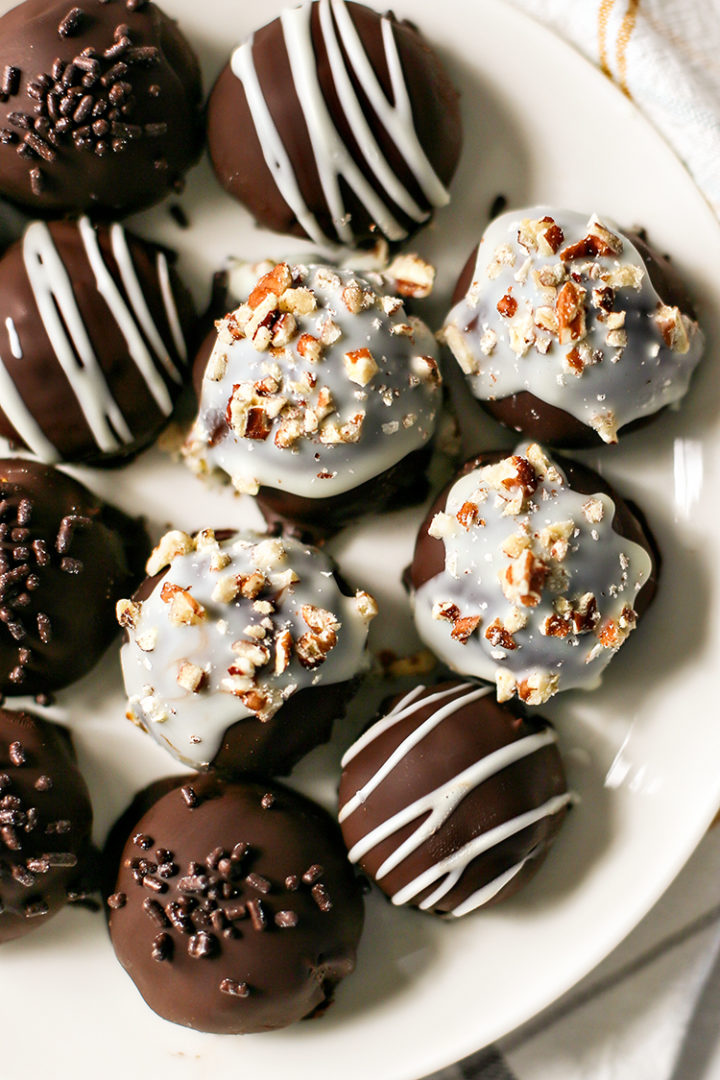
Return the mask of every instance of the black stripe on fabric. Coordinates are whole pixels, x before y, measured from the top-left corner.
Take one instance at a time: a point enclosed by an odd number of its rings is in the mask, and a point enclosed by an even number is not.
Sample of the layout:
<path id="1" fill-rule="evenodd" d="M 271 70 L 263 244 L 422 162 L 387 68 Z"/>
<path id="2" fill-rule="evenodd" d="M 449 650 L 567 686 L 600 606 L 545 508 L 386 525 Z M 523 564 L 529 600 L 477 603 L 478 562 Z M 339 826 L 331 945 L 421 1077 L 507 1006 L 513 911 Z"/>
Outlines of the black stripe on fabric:
<path id="1" fill-rule="evenodd" d="M 515 1076 L 496 1047 L 491 1046 L 460 1063 L 460 1072 L 463 1080 L 516 1080 Z"/>
<path id="2" fill-rule="evenodd" d="M 424 1080 L 517 1080 L 516 1076 L 509 1067 L 496 1047 L 492 1046 L 483 1049 L 447 1069 L 428 1076 Z"/>
<path id="3" fill-rule="evenodd" d="M 579 993 L 568 992 L 569 996 L 567 1000 L 543 1013 L 536 1019 L 527 1023 L 520 1031 L 503 1039 L 504 1050 L 514 1050 L 585 1005 L 621 984 L 625 980 L 639 973 L 669 952 L 685 943 L 720 921 L 720 903 L 711 909 L 622 967 L 617 971 L 606 976 Z"/>

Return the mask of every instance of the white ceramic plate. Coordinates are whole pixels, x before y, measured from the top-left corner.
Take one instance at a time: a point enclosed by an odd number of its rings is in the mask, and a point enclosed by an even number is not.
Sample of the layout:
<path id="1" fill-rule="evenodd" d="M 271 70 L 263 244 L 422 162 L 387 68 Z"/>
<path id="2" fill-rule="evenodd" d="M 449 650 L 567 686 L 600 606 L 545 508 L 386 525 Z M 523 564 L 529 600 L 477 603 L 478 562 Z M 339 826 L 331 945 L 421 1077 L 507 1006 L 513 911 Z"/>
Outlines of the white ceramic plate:
<path id="1" fill-rule="evenodd" d="M 693 288 L 709 338 L 708 357 L 682 410 L 614 448 L 584 456 L 642 504 L 664 551 L 664 580 L 658 600 L 595 694 L 567 694 L 545 711 L 557 720 L 571 781 L 581 798 L 540 875 L 515 901 L 450 925 L 414 912 L 399 912 L 372 895 L 356 974 L 340 987 L 333 1008 L 321 1019 L 277 1033 L 242 1038 L 207 1036 L 167 1024 L 150 1012 L 115 960 L 101 916 L 68 909 L 31 936 L 2 949 L 3 1018 L 15 1030 L 3 1047 L 3 1077 L 20 1080 L 38 1052 L 56 1080 L 99 1075 L 111 1080 L 129 1075 L 176 1079 L 219 1076 L 414 1080 L 496 1039 L 544 1007 L 592 968 L 633 928 L 679 871 L 720 805 L 720 741 L 715 674 L 720 653 L 717 537 L 720 470 L 717 286 L 720 240 L 717 222 L 672 152 L 607 80 L 553 36 L 495 0 L 398 0 L 395 13 L 413 18 L 439 47 L 463 93 L 467 143 L 452 202 L 414 244 L 440 268 L 434 313 L 441 313 L 457 273 L 499 192 L 512 204 L 553 203 L 607 214 L 622 223 L 645 225 L 655 243 L 672 254 Z M 137 787 L 173 769 L 169 757 L 125 721 L 117 659 L 113 649 L 91 676 L 64 693 L 50 714 L 70 724 L 95 801 L 98 840 Z M 201 302 L 207 297 L 209 276 L 226 257 L 296 256 L 303 247 L 255 229 L 245 212 L 222 195 L 205 165 L 193 171 L 183 203 L 191 228 L 180 230 L 164 205 L 140 218 L 141 230 L 176 247 Z M 253 509 L 227 492 L 209 493 L 179 465 L 155 451 L 117 473 L 76 470 L 94 488 L 134 512 L 147 512 L 156 531 L 169 522 L 188 529 L 254 520 Z M 410 650 L 416 644 L 398 575 L 410 556 L 421 510 L 367 521 L 331 544 L 347 575 L 376 593 L 384 609 L 373 644 Z M 230 44 L 279 11 L 279 1 L 166 0 L 165 5 L 200 49 L 208 85 L 222 64 Z M 364 718 L 360 702 L 330 747 L 317 750 L 299 767 L 294 782 L 332 806 L 338 756 Z M 488 421 L 477 442 L 499 443 L 498 429 Z"/>

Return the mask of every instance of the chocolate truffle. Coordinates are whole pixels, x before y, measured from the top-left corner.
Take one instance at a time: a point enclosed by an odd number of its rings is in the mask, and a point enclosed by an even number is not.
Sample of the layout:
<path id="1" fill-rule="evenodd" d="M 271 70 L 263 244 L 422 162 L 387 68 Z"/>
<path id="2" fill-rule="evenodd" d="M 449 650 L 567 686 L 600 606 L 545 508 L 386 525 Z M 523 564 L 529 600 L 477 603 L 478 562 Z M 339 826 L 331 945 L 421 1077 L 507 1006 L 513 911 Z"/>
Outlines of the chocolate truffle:
<path id="1" fill-rule="evenodd" d="M 71 684 L 93 667 L 118 630 L 113 615 L 115 601 L 138 581 L 137 567 L 147 550 L 145 532 L 139 524 L 103 502 L 75 480 L 49 466 L 20 459 L 0 460 L 0 692 L 7 694 L 44 694 Z"/>
<path id="2" fill-rule="evenodd" d="M 339 792 L 339 819 L 350 858 L 398 905 L 413 905 L 423 910 L 457 917 L 515 894 L 535 873 L 561 826 L 570 802 L 554 729 L 541 718 L 522 719 L 494 701 L 491 687 L 458 681 L 417 688 L 388 702 L 380 717 L 345 754 Z"/>
<path id="3" fill-rule="evenodd" d="M 86 784 L 76 765 L 69 736 L 64 729 L 27 713 L 0 709 L 0 902 L 0 943 L 20 937 L 36 929 L 73 897 L 91 853 L 92 810 Z"/>
<path id="4" fill-rule="evenodd" d="M 330 1000 L 338 983 L 353 970 L 363 919 L 362 896 L 334 822 L 321 807 L 277 784 L 226 782 L 212 775 L 178 779 L 176 787 L 157 801 L 131 829 L 122 855 L 115 890 L 108 898 L 110 935 L 118 958 L 150 1007 L 164 1018 L 195 1029 L 222 1034 L 258 1032 L 280 1028 L 317 1012 Z"/>
<path id="5" fill-rule="evenodd" d="M 9 204 L 0 199 L 0 255 L 22 234 L 27 220 L 21 213 Z"/>
<path id="6" fill-rule="evenodd" d="M 704 348 L 704 338 L 678 275 L 667 259 L 652 251 L 640 236 L 623 235 L 610 220 L 542 206 L 506 212 L 491 223 L 461 276 L 454 303 L 442 333 L 466 377 L 471 392 L 489 413 L 506 425 L 547 444 L 564 447 L 587 447 L 615 443 L 630 426 L 636 426 L 683 397 Z"/>
<path id="7" fill-rule="evenodd" d="M 290 8 L 235 49 L 211 93 L 208 105 L 208 144 L 213 165 L 222 187 L 247 206 L 259 223 L 275 231 L 311 239 L 324 247 L 335 242 L 350 247 L 376 242 L 381 234 L 391 241 L 401 241 L 429 220 L 434 209 L 449 202 L 447 187 L 456 169 L 462 140 L 458 95 L 435 53 L 412 24 L 343 0 L 321 0 Z"/>
<path id="8" fill-rule="evenodd" d="M 358 678 L 367 666 L 366 644 L 369 624 L 377 609 L 371 597 L 362 591 L 348 596 L 328 556 L 295 540 L 272 538 L 261 534 L 203 531 L 192 537 L 176 530 L 164 536 L 148 561 L 149 578 L 133 599 L 119 603 L 117 616 L 129 635 L 121 654 L 130 717 L 178 759 L 195 768 L 213 767 L 225 773 L 251 772 L 269 776 L 289 772 L 299 758 L 329 737 L 333 720 L 342 716 Z"/>
<path id="9" fill-rule="evenodd" d="M 261 279 L 245 304 L 219 323 L 218 340 L 203 377 L 198 417 L 186 445 L 187 462 L 200 474 L 217 470 L 229 477 L 238 491 L 257 495 L 259 505 L 269 522 L 291 523 L 314 536 L 326 535 L 371 509 L 375 512 L 422 499 L 427 489 L 425 472 L 442 396 L 434 337 L 421 320 L 406 313 L 402 297 L 388 294 L 382 275 L 361 275 L 324 266 L 292 266 L 282 263 Z M 408 291 L 430 289 L 433 270 L 416 257 L 405 257 Z"/>
<path id="10" fill-rule="evenodd" d="M 409 577 L 418 632 L 428 647 L 456 672 L 495 682 L 499 702 L 517 696 L 528 705 L 541 705 L 560 690 L 596 687 L 606 666 L 626 639 L 654 595 L 657 565 L 654 542 L 635 512 L 592 470 L 565 460 L 552 461 L 538 444 L 524 443 L 507 457 L 500 453 L 473 458 L 434 503 L 419 532 Z"/>
<path id="11" fill-rule="evenodd" d="M 187 170 L 199 156 L 202 144 L 200 72 L 196 56 L 174 23 L 154 3 L 84 0 L 79 7 L 64 0 L 27 0 L 0 17 L 0 194 L 42 216 L 76 212 L 111 218 L 152 205 L 178 186 Z"/>
<path id="12" fill-rule="evenodd" d="M 184 385 L 188 362 L 187 338 L 193 327 L 193 304 L 163 249 L 129 235 L 119 224 L 95 228 L 86 217 L 77 222 L 33 223 L 0 261 L 0 435 L 31 450 L 43 460 L 108 464 L 128 460 L 160 434 Z"/>

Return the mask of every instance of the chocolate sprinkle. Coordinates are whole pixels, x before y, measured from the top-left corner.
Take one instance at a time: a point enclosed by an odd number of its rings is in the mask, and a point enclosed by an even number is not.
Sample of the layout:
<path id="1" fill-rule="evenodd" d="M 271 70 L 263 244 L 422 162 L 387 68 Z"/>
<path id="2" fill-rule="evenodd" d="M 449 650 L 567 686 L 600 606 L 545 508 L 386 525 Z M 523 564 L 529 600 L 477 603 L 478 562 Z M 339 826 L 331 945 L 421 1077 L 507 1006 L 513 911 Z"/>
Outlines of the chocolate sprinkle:
<path id="1" fill-rule="evenodd" d="M 153 960 L 160 962 L 171 960 L 174 948 L 172 939 L 168 933 L 162 932 L 156 936 L 153 941 L 151 953 Z"/>
<path id="2" fill-rule="evenodd" d="M 332 903 L 325 885 L 321 883 L 317 883 L 311 887 L 311 894 L 321 912 L 328 912 L 332 907 Z"/>
<path id="3" fill-rule="evenodd" d="M 297 913 L 291 910 L 281 910 L 276 913 L 274 917 L 274 921 L 277 926 L 282 929 L 295 927 L 298 923 L 298 917 Z"/>
<path id="4" fill-rule="evenodd" d="M 84 15 L 83 11 L 78 6 L 70 9 L 58 25 L 58 33 L 61 38 L 65 38 L 73 36 L 80 30 Z"/>
<path id="5" fill-rule="evenodd" d="M 224 978 L 219 984 L 219 990 L 223 993 L 234 997 L 245 998 L 249 996 L 250 991 L 247 983 L 238 981 L 228 978 Z"/>

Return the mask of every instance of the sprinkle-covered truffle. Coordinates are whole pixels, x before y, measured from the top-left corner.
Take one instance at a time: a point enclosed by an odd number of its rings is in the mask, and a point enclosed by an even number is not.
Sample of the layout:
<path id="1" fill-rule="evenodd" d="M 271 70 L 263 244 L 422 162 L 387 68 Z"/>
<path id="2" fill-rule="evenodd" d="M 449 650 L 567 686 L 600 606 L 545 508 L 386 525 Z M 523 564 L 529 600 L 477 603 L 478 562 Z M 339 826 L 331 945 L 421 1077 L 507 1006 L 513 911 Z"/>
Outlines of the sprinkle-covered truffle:
<path id="1" fill-rule="evenodd" d="M 200 153 L 202 92 L 197 57 L 177 27 L 153 2 L 84 0 L 77 7 L 65 0 L 25 0 L 0 18 L 0 194 L 36 213 L 77 212 L 112 218 L 153 204 L 174 188 Z"/>
<path id="2" fill-rule="evenodd" d="M 102 502 L 75 480 L 49 466 L 19 459 L 0 460 L 0 690 L 6 694 L 41 694 L 64 687 L 91 669 L 117 632 L 113 611 L 117 598 L 137 581 L 137 567 L 146 549 L 146 535 L 139 524 Z"/>
<path id="3" fill-rule="evenodd" d="M 76 765 L 69 736 L 64 729 L 27 713 L 0 709 L 0 943 L 25 935 L 40 926 L 78 893 L 78 886 L 91 855 L 90 839 L 92 812 L 87 787 Z"/>
<path id="4" fill-rule="evenodd" d="M 189 805 L 178 780 L 129 827 L 116 882 L 108 899 L 110 933 L 116 954 L 150 1007 L 170 1021 L 200 1030 L 221 1033 L 250 1033 L 283 1027 L 317 1011 L 331 999 L 337 984 L 354 969 L 356 949 L 364 921 L 361 891 L 346 858 L 339 831 L 326 812 L 305 798 L 276 784 L 224 782 L 212 775 L 192 777 L 193 804 Z"/>

